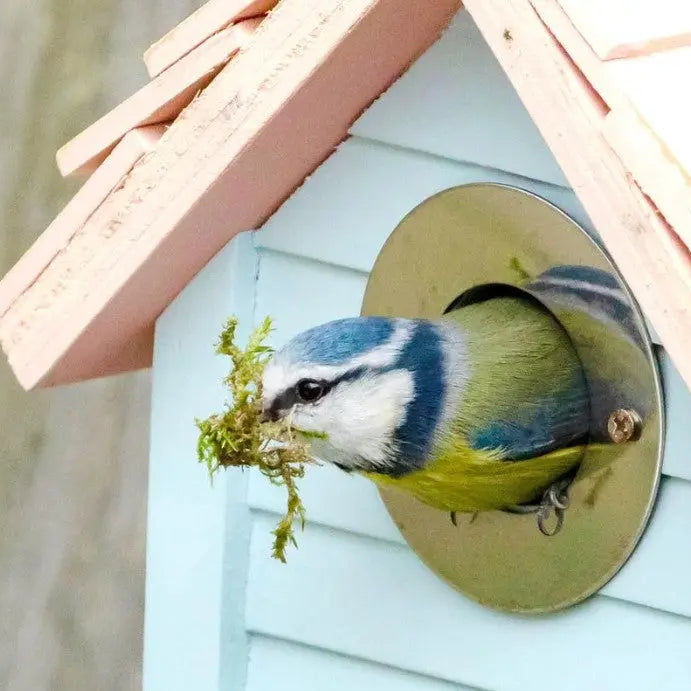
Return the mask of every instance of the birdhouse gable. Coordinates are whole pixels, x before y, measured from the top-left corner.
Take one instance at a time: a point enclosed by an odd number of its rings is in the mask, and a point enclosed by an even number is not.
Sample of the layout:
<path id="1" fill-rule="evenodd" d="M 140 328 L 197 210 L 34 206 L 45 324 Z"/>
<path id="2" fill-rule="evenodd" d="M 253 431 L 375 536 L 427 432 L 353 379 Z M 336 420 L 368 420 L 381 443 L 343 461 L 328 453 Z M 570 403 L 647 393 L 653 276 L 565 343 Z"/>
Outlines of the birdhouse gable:
<path id="1" fill-rule="evenodd" d="M 387 0 L 325 0 L 317 4 L 296 0 L 210 1 L 145 53 L 151 81 L 124 103 L 66 144 L 57 155 L 63 173 L 94 172 L 90 187 L 75 198 L 73 212 L 51 226 L 28 255 L 42 259 L 21 261 L 0 286 L 4 307 L 0 320 L 0 341 L 19 380 L 27 388 L 68 382 L 149 365 L 154 321 L 175 296 L 236 233 L 260 228 L 349 133 L 368 139 L 485 165 L 520 176 L 519 186 L 529 186 L 532 179 L 571 185 L 686 381 L 691 383 L 691 285 L 688 105 L 676 85 L 691 66 L 687 15 L 670 1 L 654 11 L 662 17 L 646 22 L 650 6 L 638 5 L 615 27 L 614 14 L 592 12 L 593 5 L 550 0 L 470 1 L 439 43 L 431 48 L 460 9 L 458 0 L 427 3 Z M 130 132 L 156 122 L 168 129 L 152 148 L 127 165 L 117 158 L 117 146 Z M 98 175 L 100 168 L 123 171 L 117 185 Z M 422 120 L 422 109 L 435 102 L 436 119 Z M 376 200 L 371 208 L 395 208 L 395 200 Z M 393 83 L 409 69 L 421 79 Z M 455 129 L 441 122 L 450 111 L 457 114 Z M 331 237 L 334 256 L 348 243 Z M 465 23 L 464 43 L 455 38 Z M 386 98 L 370 104 L 393 84 Z M 282 242 L 300 242 L 298 232 Z"/>

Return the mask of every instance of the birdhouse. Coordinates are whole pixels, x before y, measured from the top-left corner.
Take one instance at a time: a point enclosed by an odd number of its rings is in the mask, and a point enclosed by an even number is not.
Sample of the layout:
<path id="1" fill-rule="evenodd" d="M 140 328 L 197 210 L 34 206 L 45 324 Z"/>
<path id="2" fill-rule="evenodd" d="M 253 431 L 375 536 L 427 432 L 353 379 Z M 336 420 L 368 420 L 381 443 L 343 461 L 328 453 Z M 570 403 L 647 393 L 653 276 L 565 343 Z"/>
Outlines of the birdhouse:
<path id="1" fill-rule="evenodd" d="M 588 0 L 388 0 L 211 0 L 147 51 L 144 59 L 152 81 L 57 152 L 62 174 L 86 176 L 79 192 L 0 285 L 0 340 L 18 380 L 27 388 L 58 385 L 153 366 L 147 555 L 144 689 L 440 691 L 453 688 L 522 691 L 542 682 L 570 689 L 685 689 L 691 676 L 691 560 L 687 557 L 691 510 L 691 392 L 691 140 L 688 131 L 691 109 L 682 84 L 691 67 L 691 12 L 680 2 L 602 4 Z M 196 460 L 196 420 L 223 406 L 228 363 L 213 350 L 224 320 L 236 314 L 242 341 L 267 314 L 274 320 L 273 347 L 324 321 L 367 314 L 429 318 L 496 285 L 529 291 L 539 301 L 538 278 L 547 276 L 552 296 L 583 276 L 574 267 L 605 272 L 598 294 L 624 305 L 608 319 L 638 350 L 619 350 L 607 336 L 583 336 L 582 326 L 563 325 L 595 372 L 605 368 L 629 395 L 606 401 L 594 424 L 627 447 L 617 464 L 597 468 L 565 514 L 563 530 L 550 538 L 539 533 L 534 516 L 495 512 L 450 519 L 328 464 L 310 467 L 299 485 L 308 523 L 286 565 L 270 559 L 272 532 L 286 500 L 262 475 L 229 470 L 210 481 Z"/>

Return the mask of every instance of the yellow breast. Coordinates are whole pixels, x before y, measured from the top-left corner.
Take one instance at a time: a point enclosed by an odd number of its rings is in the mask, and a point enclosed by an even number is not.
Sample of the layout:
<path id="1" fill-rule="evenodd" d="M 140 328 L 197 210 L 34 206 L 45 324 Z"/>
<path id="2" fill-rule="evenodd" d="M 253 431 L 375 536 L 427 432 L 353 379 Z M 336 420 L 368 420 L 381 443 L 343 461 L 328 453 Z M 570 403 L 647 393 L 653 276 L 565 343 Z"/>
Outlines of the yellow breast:
<path id="1" fill-rule="evenodd" d="M 585 447 L 577 446 L 558 450 L 535 458 L 518 461 L 502 461 L 499 453 L 472 449 L 462 442 L 454 442 L 441 452 L 424 468 L 397 478 L 378 473 L 362 473 L 380 486 L 397 488 L 411 493 L 422 502 L 441 510 L 474 513 L 480 511 L 501 509 L 535 500 L 554 482 L 579 463 Z"/>

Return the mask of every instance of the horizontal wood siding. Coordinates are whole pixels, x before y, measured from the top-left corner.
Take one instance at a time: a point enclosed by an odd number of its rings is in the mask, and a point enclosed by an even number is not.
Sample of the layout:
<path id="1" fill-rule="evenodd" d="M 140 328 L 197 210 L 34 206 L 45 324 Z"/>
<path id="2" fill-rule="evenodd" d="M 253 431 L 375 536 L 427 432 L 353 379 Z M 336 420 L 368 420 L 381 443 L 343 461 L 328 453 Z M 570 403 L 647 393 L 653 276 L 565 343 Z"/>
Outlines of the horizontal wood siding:
<path id="1" fill-rule="evenodd" d="M 589 220 L 573 192 L 569 189 L 501 171 L 491 171 L 479 164 L 464 163 L 412 150 L 392 147 L 381 143 L 354 137 L 340 146 L 336 153 L 327 160 L 263 227 L 257 238 L 258 246 L 281 250 L 364 271 L 369 271 L 383 243 L 399 221 L 417 205 L 433 194 L 456 185 L 490 181 L 517 186 L 549 199 L 583 225 L 589 225 Z"/>
<path id="2" fill-rule="evenodd" d="M 275 516 L 255 516 L 248 584 L 247 625 L 251 631 L 286 639 L 473 686 L 504 691 L 525 691 L 534 687 L 536 680 L 559 679 L 559 688 L 568 691 L 594 689 L 612 691 L 686 690 L 691 673 L 691 626 L 685 618 L 601 596 L 561 614 L 541 617 L 508 616 L 476 605 L 434 577 L 411 551 L 399 545 L 364 538 L 325 528 L 311 526 L 300 538 L 300 550 L 284 568 L 268 559 Z M 335 682 L 331 689 L 343 689 Z"/>
<path id="3" fill-rule="evenodd" d="M 438 43 L 416 62 L 406 74 L 355 123 L 352 132 L 359 136 L 477 164 L 565 186 L 566 179 L 494 56 L 466 11 L 461 11 Z"/>
<path id="4" fill-rule="evenodd" d="M 279 677 L 281 691 L 330 691 L 334 689 L 353 691 L 478 691 L 466 686 L 461 686 L 399 669 L 351 657 L 346 657 L 317 648 L 292 643 L 283 639 L 277 639 L 260 635 L 252 635 L 250 644 L 247 691 L 267 691 L 275 689 Z"/>
<path id="5" fill-rule="evenodd" d="M 691 444 L 689 425 L 681 421 L 691 413 L 691 396 L 679 381 L 678 376 L 664 356 L 665 389 L 672 391 L 675 409 L 670 419 L 663 469 L 665 475 L 656 512 L 642 541 L 628 564 L 602 592 L 611 596 L 691 617 L 691 559 L 686 548 L 691 527 L 691 472 L 687 450 Z M 267 250 L 260 250 L 260 270 L 256 293 L 256 318 L 269 314 L 277 318 L 273 342 L 278 345 L 305 329 L 327 320 L 358 314 L 366 282 L 366 274 Z M 345 531 L 400 543 L 402 539 L 382 505 L 376 489 L 364 479 L 346 475 L 329 467 L 321 467 L 310 471 L 302 484 L 302 493 L 312 522 Z M 265 511 L 280 512 L 284 503 L 283 493 L 258 476 L 251 476 L 248 500 L 253 508 Z"/>
<path id="6" fill-rule="evenodd" d="M 479 165 L 458 162 L 412 150 L 406 150 L 354 137 L 344 143 L 268 221 L 257 236 L 258 246 L 283 251 L 366 272 L 370 269 L 387 237 L 404 216 L 429 196 L 453 186 L 490 181 L 519 187 L 546 199 L 592 232 L 590 221 L 572 190 L 525 177 L 488 169 Z"/>
<path id="7" fill-rule="evenodd" d="M 690 395 L 660 346 L 659 353 L 668 401 L 668 438 L 659 503 L 642 543 L 622 572 L 598 595 L 568 612 L 542 617 L 507 616 L 476 605 L 438 579 L 406 546 L 371 483 L 325 466 L 311 468 L 300 484 L 309 522 L 286 566 L 270 559 L 271 533 L 285 505 L 285 494 L 256 474 L 227 475 L 211 490 L 195 460 L 193 418 L 215 409 L 222 399 L 219 384 L 225 365 L 213 355 L 213 344 L 224 316 L 239 311 L 244 325 L 270 314 L 276 322 L 271 342 L 277 346 L 304 329 L 334 318 L 358 315 L 370 268 L 389 233 L 414 206 L 438 191 L 464 183 L 492 181 L 516 185 L 546 198 L 587 227 L 590 223 L 506 81 L 463 12 L 446 35 L 354 125 L 354 136 L 340 147 L 251 239 L 257 256 L 240 237 L 193 282 L 159 322 L 156 349 L 149 547 L 148 627 L 157 637 L 147 635 L 149 689 L 221 688 L 225 691 L 319 690 L 438 691 L 452 690 L 521 691 L 546 683 L 567 691 L 590 689 L 613 691 L 682 691 L 691 677 L 691 560 L 687 546 L 691 528 Z"/>

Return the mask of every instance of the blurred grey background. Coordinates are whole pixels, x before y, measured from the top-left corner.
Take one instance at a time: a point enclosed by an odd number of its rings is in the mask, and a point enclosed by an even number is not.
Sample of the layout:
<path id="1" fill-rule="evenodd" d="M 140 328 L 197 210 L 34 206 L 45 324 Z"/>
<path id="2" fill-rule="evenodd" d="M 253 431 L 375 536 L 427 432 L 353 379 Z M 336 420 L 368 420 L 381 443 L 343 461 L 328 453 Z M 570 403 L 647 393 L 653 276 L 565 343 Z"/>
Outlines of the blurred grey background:
<path id="1" fill-rule="evenodd" d="M 28 394 L 16 384 L 3 356 L 0 363 L 0 689 L 11 691 L 139 689 L 141 682 L 149 400 L 149 375 L 142 373 Z M 61 180 L 54 162 L 54 153 L 66 141 L 147 81 L 141 55 L 147 46 L 201 4 L 201 0 L 0 0 L 0 270 L 3 275 L 55 216 L 77 188 L 78 182 Z"/>

